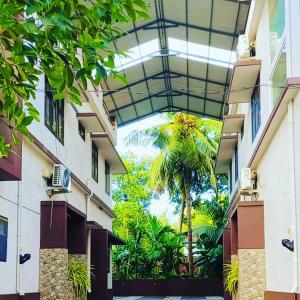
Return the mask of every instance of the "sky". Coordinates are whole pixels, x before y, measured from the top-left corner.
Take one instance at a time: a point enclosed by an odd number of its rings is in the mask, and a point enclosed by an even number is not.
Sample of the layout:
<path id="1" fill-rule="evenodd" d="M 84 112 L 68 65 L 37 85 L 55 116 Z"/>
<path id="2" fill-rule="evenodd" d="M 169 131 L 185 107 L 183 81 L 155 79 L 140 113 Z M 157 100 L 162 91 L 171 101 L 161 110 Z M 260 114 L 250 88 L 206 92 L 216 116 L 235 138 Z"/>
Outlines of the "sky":
<path id="1" fill-rule="evenodd" d="M 126 154 L 126 152 L 133 152 L 136 156 L 140 158 L 144 156 L 150 156 L 154 157 L 158 154 L 158 150 L 151 145 L 145 146 L 132 146 L 134 145 L 127 146 L 124 141 L 124 140 L 132 131 L 145 129 L 165 123 L 166 119 L 160 114 L 158 114 L 122 127 L 118 128 L 117 135 L 117 147 L 118 152 L 122 155 Z M 173 214 L 174 208 L 173 204 L 170 203 L 168 199 L 168 193 L 166 192 L 159 197 L 159 199 L 153 199 L 150 206 L 150 210 L 151 214 L 159 216 L 166 211 L 169 222 L 173 223 L 178 219 L 176 215 Z"/>

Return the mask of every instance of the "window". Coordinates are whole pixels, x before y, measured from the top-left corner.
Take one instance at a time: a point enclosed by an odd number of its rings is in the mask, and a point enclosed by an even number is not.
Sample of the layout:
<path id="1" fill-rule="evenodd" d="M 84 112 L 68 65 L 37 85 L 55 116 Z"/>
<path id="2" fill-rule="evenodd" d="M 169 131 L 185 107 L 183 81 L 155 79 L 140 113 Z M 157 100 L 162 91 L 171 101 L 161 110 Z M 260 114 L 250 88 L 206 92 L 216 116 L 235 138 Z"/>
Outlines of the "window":
<path id="1" fill-rule="evenodd" d="M 78 132 L 81 138 L 85 141 L 85 129 L 83 125 L 79 122 L 78 123 Z"/>
<path id="2" fill-rule="evenodd" d="M 239 173 L 238 175 L 238 145 L 236 145 L 235 152 L 235 181 L 237 181 L 238 177 Z"/>
<path id="3" fill-rule="evenodd" d="M 229 190 L 231 194 L 232 191 L 232 161 L 231 161 L 229 169 Z"/>
<path id="4" fill-rule="evenodd" d="M 280 54 L 278 61 L 274 70 L 274 72 L 272 78 L 272 85 L 273 89 L 272 93 L 273 103 L 274 105 L 276 103 L 284 85 L 286 84 L 287 79 L 286 60 L 286 46 L 284 45 L 281 53 Z"/>
<path id="5" fill-rule="evenodd" d="M 285 25 L 285 0 L 269 0 L 269 24 L 270 38 L 271 62 L 273 62 L 273 60 L 281 44 L 282 38 L 284 33 Z"/>
<path id="6" fill-rule="evenodd" d="M 251 111 L 252 131 L 252 141 L 254 140 L 259 129 L 261 124 L 261 111 L 260 94 L 260 90 L 259 83 L 260 85 L 260 80 L 259 77 L 256 83 L 256 87 L 254 88 L 251 100 Z"/>
<path id="7" fill-rule="evenodd" d="M 242 141 L 244 134 L 244 133 L 244 121 L 241 127 L 241 130 L 240 135 Z"/>
<path id="8" fill-rule="evenodd" d="M 0 261 L 6 262 L 7 258 L 7 245 L 8 227 L 8 219 L 0 216 Z"/>
<path id="9" fill-rule="evenodd" d="M 110 172 L 111 174 L 110 166 L 106 160 L 105 162 L 105 190 L 106 194 L 110 195 Z"/>
<path id="10" fill-rule="evenodd" d="M 98 181 L 98 150 L 97 146 L 93 143 L 92 144 L 92 177 L 97 183 Z"/>
<path id="11" fill-rule="evenodd" d="M 54 92 L 52 91 L 48 81 L 46 77 L 45 79 L 45 124 L 48 129 L 53 133 L 58 140 L 62 143 L 64 142 L 64 100 L 55 100 L 54 96 Z"/>

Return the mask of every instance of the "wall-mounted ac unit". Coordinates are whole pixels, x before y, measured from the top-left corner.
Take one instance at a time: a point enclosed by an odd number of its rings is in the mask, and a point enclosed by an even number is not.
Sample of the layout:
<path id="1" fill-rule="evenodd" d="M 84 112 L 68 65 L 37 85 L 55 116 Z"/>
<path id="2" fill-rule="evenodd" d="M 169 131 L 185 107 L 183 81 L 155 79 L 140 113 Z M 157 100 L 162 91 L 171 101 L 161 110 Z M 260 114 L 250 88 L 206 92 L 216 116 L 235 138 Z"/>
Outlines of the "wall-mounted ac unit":
<path id="1" fill-rule="evenodd" d="M 251 190 L 253 188 L 252 183 L 252 172 L 250 168 L 244 168 L 241 170 L 240 185 L 240 189 L 243 190 Z"/>
<path id="2" fill-rule="evenodd" d="M 61 192 L 71 192 L 71 173 L 64 165 L 60 164 L 54 164 L 53 169 L 52 182 L 52 186 L 54 190 L 58 190 Z"/>
<path id="3" fill-rule="evenodd" d="M 249 58 L 250 56 L 249 41 L 247 36 L 243 34 L 244 35 L 240 35 L 238 39 L 238 43 L 236 49 L 236 53 L 237 59 L 242 59 Z"/>

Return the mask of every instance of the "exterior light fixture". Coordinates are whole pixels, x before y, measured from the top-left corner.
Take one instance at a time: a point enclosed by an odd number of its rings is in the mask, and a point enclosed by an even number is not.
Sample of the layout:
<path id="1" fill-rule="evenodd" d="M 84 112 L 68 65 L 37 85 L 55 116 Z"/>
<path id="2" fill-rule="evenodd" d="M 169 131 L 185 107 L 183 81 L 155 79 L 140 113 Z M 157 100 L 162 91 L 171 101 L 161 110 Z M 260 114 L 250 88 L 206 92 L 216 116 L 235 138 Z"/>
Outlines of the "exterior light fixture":
<path id="1" fill-rule="evenodd" d="M 294 252 L 294 241 L 292 240 L 287 239 L 283 239 L 282 241 L 282 245 L 289 250 L 293 252 Z"/>
<path id="2" fill-rule="evenodd" d="M 31 254 L 27 253 L 23 255 L 20 255 L 19 259 L 19 263 L 22 264 L 23 264 L 29 260 L 30 260 L 31 256 Z"/>

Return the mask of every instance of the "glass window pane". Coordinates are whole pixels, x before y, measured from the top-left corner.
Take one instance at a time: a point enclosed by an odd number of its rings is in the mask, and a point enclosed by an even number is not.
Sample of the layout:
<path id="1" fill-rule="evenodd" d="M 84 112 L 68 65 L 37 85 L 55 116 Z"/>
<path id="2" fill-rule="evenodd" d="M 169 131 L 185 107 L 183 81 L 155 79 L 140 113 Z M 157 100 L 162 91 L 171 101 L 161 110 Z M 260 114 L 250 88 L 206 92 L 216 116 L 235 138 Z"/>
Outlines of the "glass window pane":
<path id="1" fill-rule="evenodd" d="M 64 142 L 64 100 L 56 100 L 54 97 L 54 93 L 52 90 L 51 86 L 50 86 L 47 78 L 45 78 L 45 124 L 49 130 L 53 133 L 58 140 L 62 143 Z"/>
<path id="2" fill-rule="evenodd" d="M 277 101 L 281 91 L 282 91 L 283 87 L 286 83 L 287 78 L 286 63 L 286 48 L 285 46 L 283 50 L 281 53 L 277 64 L 274 71 L 272 79 L 273 91 L 273 103 L 274 105 Z"/>
<path id="3" fill-rule="evenodd" d="M 270 39 L 271 61 L 273 61 L 275 55 L 278 50 L 279 44 L 284 31 L 285 25 L 285 0 L 269 0 L 269 19 Z"/>

